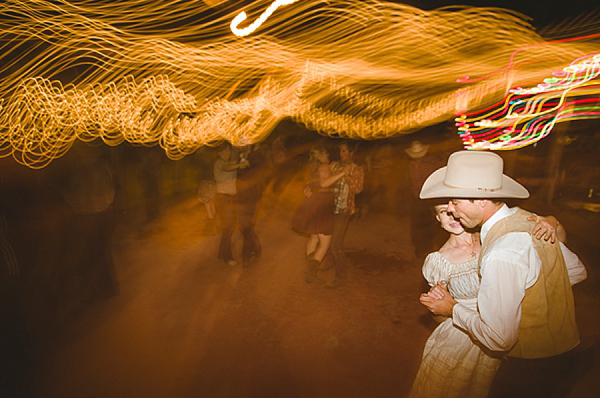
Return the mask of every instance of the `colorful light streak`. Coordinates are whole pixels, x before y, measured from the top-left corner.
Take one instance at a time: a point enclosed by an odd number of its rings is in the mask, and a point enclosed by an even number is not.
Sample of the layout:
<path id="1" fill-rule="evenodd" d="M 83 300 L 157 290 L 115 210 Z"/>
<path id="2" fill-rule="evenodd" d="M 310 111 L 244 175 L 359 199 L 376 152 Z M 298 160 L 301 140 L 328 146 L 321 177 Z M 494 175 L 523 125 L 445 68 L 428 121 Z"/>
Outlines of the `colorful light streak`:
<path id="1" fill-rule="evenodd" d="M 459 133 L 466 149 L 475 149 L 508 150 L 520 148 L 534 143 L 547 136 L 557 123 L 585 119 L 600 119 L 600 53 L 578 58 L 560 71 L 552 73 L 553 77 L 547 78 L 542 83 L 530 88 L 517 87 L 509 90 L 509 94 L 503 102 L 481 111 L 462 115 L 456 119 Z"/>
<path id="2" fill-rule="evenodd" d="M 544 77 L 598 48 L 598 37 L 549 44 L 527 22 L 524 16 L 504 9 L 456 7 L 427 11 L 401 4 L 370 0 L 349 0 L 255 1 L 244 10 L 251 15 L 263 15 L 271 7 L 273 12 L 259 30 L 240 38 L 230 31 L 231 22 L 240 12 L 236 2 L 219 2 L 219 8 L 210 8 L 216 2 L 143 0 L 104 1 L 98 0 L 5 0 L 0 5 L 0 157 L 10 156 L 26 166 L 39 168 L 65 153 L 75 140 L 101 139 L 109 146 L 126 141 L 136 145 L 161 146 L 169 158 L 178 159 L 206 145 L 215 145 L 223 140 L 235 143 L 262 141 L 282 119 L 289 118 L 323 134 L 353 138 L 376 139 L 411 133 L 424 127 L 454 118 L 454 114 L 490 104 L 504 96 L 508 86 L 527 85 Z M 577 29 L 587 33 L 599 27 L 594 21 L 578 24 Z M 484 79 L 456 82 L 457 76 L 492 76 Z M 501 69 L 510 58 L 510 68 Z M 569 26 L 571 36 L 576 29 Z"/>

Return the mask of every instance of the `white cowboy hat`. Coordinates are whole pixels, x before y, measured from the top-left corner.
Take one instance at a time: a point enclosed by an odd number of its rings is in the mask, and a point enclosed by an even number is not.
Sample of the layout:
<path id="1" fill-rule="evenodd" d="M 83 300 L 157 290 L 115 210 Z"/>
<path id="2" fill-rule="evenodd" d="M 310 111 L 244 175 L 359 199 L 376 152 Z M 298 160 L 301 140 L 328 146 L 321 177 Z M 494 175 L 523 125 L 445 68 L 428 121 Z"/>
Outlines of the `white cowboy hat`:
<path id="1" fill-rule="evenodd" d="M 526 188 L 511 178 L 503 174 L 503 161 L 501 157 L 493 152 L 473 151 L 459 151 L 450 155 L 447 166 L 437 170 L 430 175 L 425 182 L 419 195 L 421 199 L 442 198 L 529 198 L 529 193 Z"/>
<path id="2" fill-rule="evenodd" d="M 405 151 L 410 157 L 414 159 L 424 157 L 427 152 L 429 148 L 429 145 L 423 145 L 420 141 L 416 140 L 411 142 L 411 146 L 409 148 L 405 149 Z"/>

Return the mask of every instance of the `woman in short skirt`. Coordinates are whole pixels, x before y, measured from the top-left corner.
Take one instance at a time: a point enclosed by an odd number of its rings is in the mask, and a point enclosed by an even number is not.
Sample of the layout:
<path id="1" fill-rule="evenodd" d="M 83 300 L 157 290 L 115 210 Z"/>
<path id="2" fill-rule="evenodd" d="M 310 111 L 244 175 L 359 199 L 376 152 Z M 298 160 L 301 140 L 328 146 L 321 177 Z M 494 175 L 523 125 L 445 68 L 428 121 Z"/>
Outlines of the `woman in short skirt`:
<path id="1" fill-rule="evenodd" d="M 322 284 L 326 282 L 317 276 L 319 266 L 326 254 L 330 244 L 333 227 L 334 205 L 334 195 L 332 187 L 337 181 L 345 175 L 345 171 L 333 175 L 329 163 L 329 154 L 323 146 L 316 146 L 310 152 L 309 167 L 310 171 L 308 184 L 304 191 L 306 197 L 295 213 L 292 220 L 292 228 L 299 232 L 309 234 L 306 250 L 306 254 L 308 261 L 308 268 L 305 274 L 307 282 Z"/>

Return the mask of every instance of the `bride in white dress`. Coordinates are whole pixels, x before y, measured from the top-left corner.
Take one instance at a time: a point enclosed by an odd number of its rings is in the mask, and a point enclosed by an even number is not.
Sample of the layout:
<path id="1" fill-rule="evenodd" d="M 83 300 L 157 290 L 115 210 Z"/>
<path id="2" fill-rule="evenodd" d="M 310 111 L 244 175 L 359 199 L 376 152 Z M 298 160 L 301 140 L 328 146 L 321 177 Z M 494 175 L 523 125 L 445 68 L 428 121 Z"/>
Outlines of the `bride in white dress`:
<path id="1" fill-rule="evenodd" d="M 425 397 L 430 398 L 440 397 L 449 398 L 482 398 L 487 397 L 492 381 L 500 364 L 500 359 L 493 356 L 469 337 L 469 335 L 454 325 L 451 318 L 446 318 L 433 332 L 426 343 L 421 364 L 410 394 L 411 398 Z M 423 274 L 429 285 L 433 287 L 440 283 L 444 284 L 457 302 L 477 309 L 477 295 L 479 287 L 478 258 L 480 247 L 479 234 L 465 231 L 459 221 L 447 212 L 447 203 L 434 206 L 437 219 L 443 229 L 450 233 L 450 237 L 439 250 L 428 255 L 423 266 Z M 556 219 L 550 216 L 539 218 L 533 234 L 540 238 L 555 240 L 557 234 L 561 241 L 566 238 L 566 234 Z"/>

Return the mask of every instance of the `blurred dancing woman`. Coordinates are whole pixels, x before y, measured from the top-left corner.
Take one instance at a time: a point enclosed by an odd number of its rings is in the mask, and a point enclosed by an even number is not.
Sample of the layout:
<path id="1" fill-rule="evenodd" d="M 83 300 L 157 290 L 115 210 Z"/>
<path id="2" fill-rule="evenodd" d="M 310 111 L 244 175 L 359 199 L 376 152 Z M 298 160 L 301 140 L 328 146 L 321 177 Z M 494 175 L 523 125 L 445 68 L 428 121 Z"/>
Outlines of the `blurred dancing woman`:
<path id="1" fill-rule="evenodd" d="M 326 282 L 318 277 L 318 269 L 331 243 L 331 235 L 333 231 L 334 197 L 332 186 L 346 174 L 342 171 L 333 175 L 329 163 L 329 154 L 323 146 L 316 146 L 310 151 L 309 166 L 309 183 L 305 190 L 306 197 L 295 213 L 292 222 L 292 227 L 300 232 L 309 234 L 306 250 L 306 256 L 308 260 L 308 267 L 305 273 L 305 282 L 323 284 Z"/>
<path id="2" fill-rule="evenodd" d="M 453 325 L 452 318 L 446 318 L 433 332 L 426 343 L 420 368 L 412 388 L 410 397 L 479 398 L 487 397 L 490 387 L 501 361 L 499 358 L 490 356 L 488 351 L 484 351 L 467 333 Z M 432 289 L 439 283 L 445 286 L 456 300 L 464 305 L 476 307 L 479 287 L 478 260 L 480 245 L 479 233 L 471 233 L 464 230 L 460 222 L 447 212 L 448 204 L 441 204 L 434 207 L 437 220 L 443 229 L 450 233 L 450 237 L 439 250 L 428 255 L 423 266 L 423 274 Z M 538 239 L 566 241 L 566 232 L 554 217 L 538 217 L 533 233 Z M 585 269 L 576 255 L 560 243 L 566 262 L 569 274 L 580 274 L 574 279 L 583 280 L 586 276 Z M 427 297 L 429 293 L 424 293 L 421 297 Z M 536 220 L 533 216 L 530 221 Z"/>

